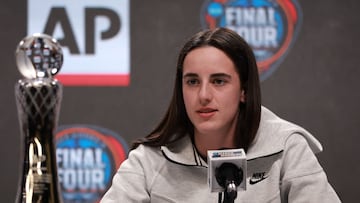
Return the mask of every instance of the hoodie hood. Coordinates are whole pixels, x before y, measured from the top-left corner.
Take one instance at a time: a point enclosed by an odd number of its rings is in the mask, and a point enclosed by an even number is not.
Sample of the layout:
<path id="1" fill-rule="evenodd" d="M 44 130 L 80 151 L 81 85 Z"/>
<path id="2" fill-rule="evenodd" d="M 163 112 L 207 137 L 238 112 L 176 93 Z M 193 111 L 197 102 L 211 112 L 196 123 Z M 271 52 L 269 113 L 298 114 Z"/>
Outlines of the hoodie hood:
<path id="1" fill-rule="evenodd" d="M 298 134 L 302 135 L 307 141 L 311 149 L 315 153 L 320 153 L 323 149 L 321 143 L 305 129 L 295 124 L 280 118 L 268 109 L 262 106 L 261 113 L 261 119 L 259 128 L 256 136 L 254 140 L 247 153 L 247 158 L 250 159 L 258 157 L 265 156 L 279 152 L 284 150 L 286 141 L 291 135 Z"/>

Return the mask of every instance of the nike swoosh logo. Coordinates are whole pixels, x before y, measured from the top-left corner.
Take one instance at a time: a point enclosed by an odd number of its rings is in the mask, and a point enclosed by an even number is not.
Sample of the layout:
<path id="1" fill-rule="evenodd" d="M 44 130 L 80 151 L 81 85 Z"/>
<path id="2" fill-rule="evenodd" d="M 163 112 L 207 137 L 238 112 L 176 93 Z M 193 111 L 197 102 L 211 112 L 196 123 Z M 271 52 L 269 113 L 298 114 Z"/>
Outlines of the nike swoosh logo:
<path id="1" fill-rule="evenodd" d="M 262 181 L 266 179 L 268 176 L 264 176 L 260 178 L 251 178 L 249 182 L 251 186 L 252 185 L 253 185 Z"/>

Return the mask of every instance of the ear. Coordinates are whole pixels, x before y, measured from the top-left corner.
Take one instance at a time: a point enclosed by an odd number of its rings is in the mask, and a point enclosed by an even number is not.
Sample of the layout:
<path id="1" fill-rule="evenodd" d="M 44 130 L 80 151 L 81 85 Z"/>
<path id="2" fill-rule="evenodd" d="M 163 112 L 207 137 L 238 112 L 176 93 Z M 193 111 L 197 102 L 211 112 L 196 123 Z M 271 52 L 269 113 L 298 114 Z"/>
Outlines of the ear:
<path id="1" fill-rule="evenodd" d="M 241 90 L 240 101 L 241 103 L 245 103 L 246 99 L 245 91 L 243 90 Z"/>

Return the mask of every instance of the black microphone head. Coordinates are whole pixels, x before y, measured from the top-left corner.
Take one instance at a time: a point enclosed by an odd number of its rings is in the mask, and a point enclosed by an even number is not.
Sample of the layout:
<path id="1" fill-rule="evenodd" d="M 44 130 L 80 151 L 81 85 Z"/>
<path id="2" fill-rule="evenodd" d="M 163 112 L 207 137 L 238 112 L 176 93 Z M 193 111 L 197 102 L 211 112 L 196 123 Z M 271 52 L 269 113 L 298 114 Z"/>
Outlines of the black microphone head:
<path id="1" fill-rule="evenodd" d="M 219 185 L 225 188 L 232 182 L 234 182 L 236 186 L 239 186 L 242 181 L 243 177 L 243 170 L 235 165 L 235 164 L 227 162 L 225 162 L 215 169 L 215 176 L 217 181 Z"/>

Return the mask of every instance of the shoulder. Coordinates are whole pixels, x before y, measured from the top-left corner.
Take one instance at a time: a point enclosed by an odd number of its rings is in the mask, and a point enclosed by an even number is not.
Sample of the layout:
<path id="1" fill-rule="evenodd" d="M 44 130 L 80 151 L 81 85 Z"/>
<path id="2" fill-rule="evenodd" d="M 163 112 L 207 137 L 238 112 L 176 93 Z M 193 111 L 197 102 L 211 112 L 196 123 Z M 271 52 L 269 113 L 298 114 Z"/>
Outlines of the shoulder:
<path id="1" fill-rule="evenodd" d="M 141 167 L 144 171 L 151 169 L 156 169 L 161 163 L 165 161 L 164 157 L 161 152 L 160 147 L 152 147 L 141 144 L 136 148 L 130 151 L 127 159 L 121 164 L 120 169 L 124 171 L 125 170 L 134 170 L 135 167 L 138 171 Z"/>
<path id="2" fill-rule="evenodd" d="M 325 172 L 319 162 L 316 156 L 308 145 L 308 141 L 300 134 L 294 134 L 287 139 L 285 145 L 285 149 L 283 153 L 280 170 L 281 178 L 282 199 L 288 199 L 289 202 L 295 201 L 304 202 L 340 202 L 340 201 L 335 191 L 329 183 Z"/>
<path id="3" fill-rule="evenodd" d="M 143 144 L 141 144 L 136 148 L 134 149 L 129 152 L 129 157 L 132 156 L 138 157 L 139 156 L 144 156 L 155 155 L 160 153 L 160 147 L 155 147 L 147 146 Z"/>
<path id="4" fill-rule="evenodd" d="M 144 159 L 144 158 L 151 159 L 158 159 L 162 157 L 161 151 L 160 147 L 154 147 L 148 146 L 141 144 L 136 148 L 130 151 L 128 156 L 129 158 Z"/>
<path id="5" fill-rule="evenodd" d="M 277 153 L 284 150 L 289 139 L 293 142 L 297 142 L 302 143 L 309 146 L 314 153 L 322 152 L 322 145 L 312 134 L 302 127 L 281 118 L 266 108 L 262 107 L 261 119 L 259 128 L 255 139 L 248 151 L 248 157 L 253 158 L 260 156 L 265 156 L 271 154 Z M 296 136 L 293 138 L 291 137 Z"/>
<path id="6" fill-rule="evenodd" d="M 145 146 L 140 144 L 136 149 L 131 150 L 129 154 L 127 159 L 121 164 L 117 172 L 113 178 L 112 185 L 106 193 L 103 198 L 101 202 L 117 202 L 121 200 L 123 202 L 149 202 L 150 198 L 148 192 L 149 189 L 159 173 L 160 168 L 164 165 L 162 159 L 159 148 Z"/>

